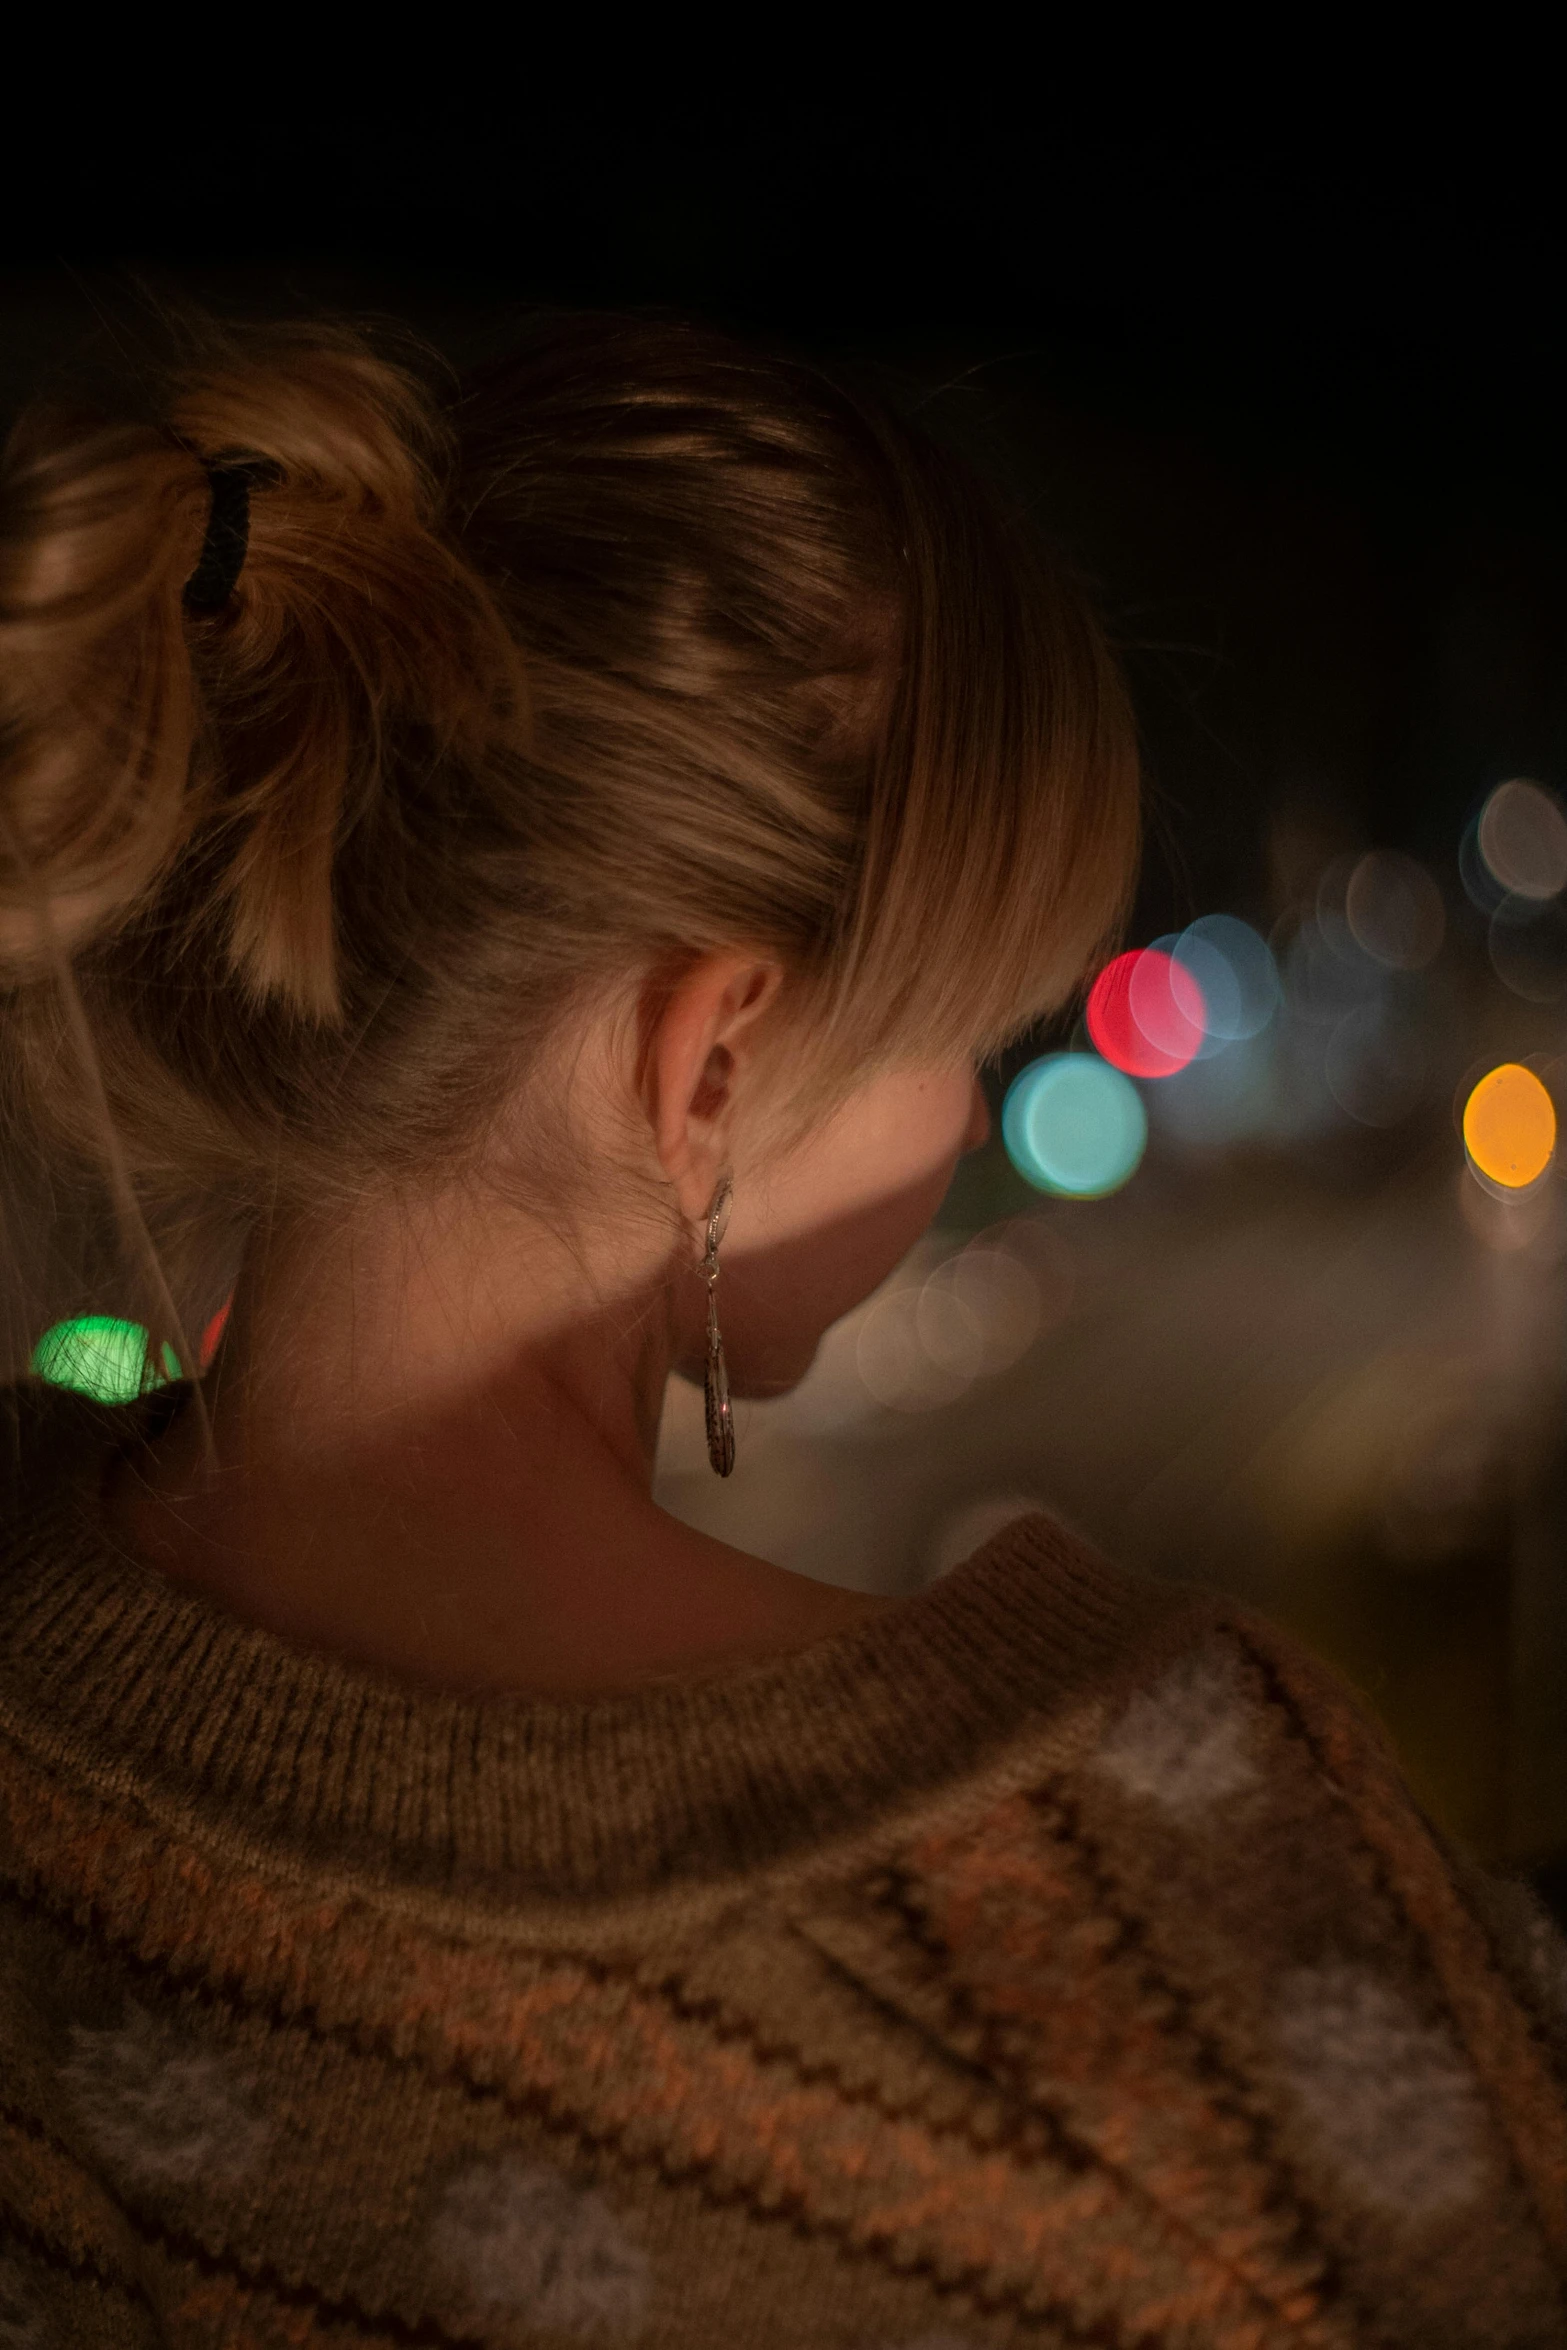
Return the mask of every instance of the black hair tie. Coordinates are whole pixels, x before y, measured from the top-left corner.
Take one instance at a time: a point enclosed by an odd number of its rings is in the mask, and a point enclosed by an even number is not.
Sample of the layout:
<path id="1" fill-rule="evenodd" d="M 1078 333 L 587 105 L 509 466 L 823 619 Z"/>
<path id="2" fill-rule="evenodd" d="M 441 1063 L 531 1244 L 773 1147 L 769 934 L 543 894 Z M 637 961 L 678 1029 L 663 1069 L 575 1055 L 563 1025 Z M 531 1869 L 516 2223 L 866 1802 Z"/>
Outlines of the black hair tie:
<path id="1" fill-rule="evenodd" d="M 211 501 L 207 528 L 198 561 L 183 590 L 184 607 L 196 613 L 213 613 L 225 607 L 234 593 L 248 549 L 251 487 L 279 479 L 279 468 L 269 460 L 235 453 L 204 461 Z"/>

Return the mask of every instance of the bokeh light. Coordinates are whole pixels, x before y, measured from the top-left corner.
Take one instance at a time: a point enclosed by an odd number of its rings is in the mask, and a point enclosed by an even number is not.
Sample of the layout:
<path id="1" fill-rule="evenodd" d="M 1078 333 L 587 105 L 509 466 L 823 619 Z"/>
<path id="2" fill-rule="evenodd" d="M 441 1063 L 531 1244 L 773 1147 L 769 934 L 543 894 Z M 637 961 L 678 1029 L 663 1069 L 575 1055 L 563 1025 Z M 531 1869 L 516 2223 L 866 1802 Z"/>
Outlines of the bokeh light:
<path id="1" fill-rule="evenodd" d="M 1567 911 L 1556 901 L 1509 895 L 1493 910 L 1486 943 L 1494 971 L 1511 992 L 1533 1003 L 1555 1003 L 1567 995 Z"/>
<path id="2" fill-rule="evenodd" d="M 1251 926 L 1233 916 L 1218 914 L 1198 918 L 1169 947 L 1173 960 L 1196 980 L 1203 1000 L 1205 1037 L 1201 1050 L 1206 1053 L 1257 1035 L 1274 1016 L 1280 1001 L 1280 984 L 1274 957 L 1266 942 Z"/>
<path id="3" fill-rule="evenodd" d="M 1119 1189 L 1135 1171 L 1146 1147 L 1147 1121 L 1140 1095 L 1124 1074 L 1093 1054 L 1067 1053 L 1048 1055 L 1022 1071 L 1008 1090 L 1002 1113 L 1003 1141 L 1013 1165 L 1036 1189 L 1060 1196 L 1094 1199 Z"/>
<path id="4" fill-rule="evenodd" d="M 99 1316 L 84 1316 L 57 1323 L 44 1333 L 32 1350 L 29 1367 L 35 1377 L 106 1403 L 120 1404 L 180 1377 L 180 1364 L 167 1342 L 161 1350 L 162 1375 L 149 1358 L 149 1332 L 138 1322 Z"/>
<path id="5" fill-rule="evenodd" d="M 1459 876 L 1466 895 L 1477 910 L 1488 919 L 1509 893 L 1487 865 L 1479 844 L 1479 817 L 1471 819 L 1461 838 L 1458 855 Z"/>
<path id="6" fill-rule="evenodd" d="M 1013 1365 L 1028 1348 L 1042 1325 L 1040 1289 L 1029 1269 L 1008 1251 L 971 1245 L 934 1270 L 920 1292 L 916 1321 L 921 1341 L 933 1358 L 970 1379 L 992 1375 Z"/>
<path id="7" fill-rule="evenodd" d="M 986 1228 L 955 1251 L 938 1232 L 926 1236 L 875 1294 L 827 1331 L 808 1377 L 791 1394 L 756 1408 L 766 1422 L 797 1434 L 842 1436 L 876 1411 L 928 1412 L 959 1401 L 974 1381 L 1006 1371 L 1019 1361 L 1042 1331 L 1057 1326 L 1071 1309 L 1076 1279 L 1073 1251 L 1048 1213 L 1035 1209 Z M 706 1474 L 705 1436 L 698 1421 L 695 1429 L 696 1465 Z"/>
<path id="8" fill-rule="evenodd" d="M 199 1361 L 201 1372 L 205 1373 L 212 1363 L 227 1326 L 233 1302 L 232 1294 L 211 1318 L 202 1335 L 199 1348 Z"/>
<path id="9" fill-rule="evenodd" d="M 1353 965 L 1365 960 L 1365 952 L 1357 940 L 1349 922 L 1346 905 L 1349 885 L 1359 860 L 1358 854 L 1345 854 L 1333 857 L 1319 874 L 1312 904 L 1308 917 L 1326 951 L 1333 957 Z"/>
<path id="10" fill-rule="evenodd" d="M 1160 947 L 1119 955 L 1101 972 L 1091 988 L 1086 1009 L 1087 1030 L 1097 1050 L 1112 1067 L 1133 1077 L 1162 1078 L 1186 1066 L 1198 1054 L 1205 1034 L 1205 1008 L 1202 990 L 1194 975 Z"/>
<path id="11" fill-rule="evenodd" d="M 1441 893 L 1431 875 L 1413 858 L 1391 851 L 1373 851 L 1357 860 L 1345 887 L 1345 919 L 1356 944 L 1376 961 L 1395 970 L 1422 969 L 1434 959 L 1443 942 L 1446 920 Z"/>
<path id="12" fill-rule="evenodd" d="M 1318 908 L 1297 923 L 1284 951 L 1284 985 L 1291 1023 L 1324 1028 L 1335 1027 L 1347 1012 L 1382 998 L 1388 973 L 1358 947 L 1341 912 Z"/>
<path id="13" fill-rule="evenodd" d="M 971 1374 L 954 1360 L 970 1334 L 966 1320 L 953 1299 L 942 1301 L 945 1309 L 921 1314 L 922 1288 L 899 1285 L 873 1299 L 856 1332 L 854 1361 L 859 1380 L 870 1399 L 888 1409 L 909 1412 L 935 1410 L 958 1400 L 970 1384 Z M 942 1350 L 938 1356 L 927 1341 L 934 1336 Z"/>
<path id="14" fill-rule="evenodd" d="M 1038 1328 L 1041 1332 L 1058 1326 L 1071 1310 L 1077 1286 L 1077 1261 L 1059 1220 L 1047 1209 L 1031 1209 L 983 1231 L 970 1246 L 977 1253 L 999 1252 L 1012 1262 L 1020 1264 L 1028 1279 L 1028 1292 L 1038 1316 Z"/>
<path id="15" fill-rule="evenodd" d="M 1477 823 L 1477 847 L 1489 872 L 1505 893 L 1538 901 L 1554 897 L 1567 886 L 1567 817 L 1555 795 L 1535 781 L 1516 779 L 1499 785 L 1490 793 Z"/>
<path id="16" fill-rule="evenodd" d="M 1065 1305 L 1060 1267 L 1051 1256 L 1040 1256 L 1037 1270 L 1013 1242 L 1011 1227 L 1001 1226 L 924 1269 L 919 1251 L 853 1317 L 853 1377 L 868 1398 L 885 1408 L 905 1412 L 927 1412 L 957 1401 L 975 1381 L 1012 1367 L 1034 1341 L 1046 1319 L 1057 1319 Z"/>
<path id="17" fill-rule="evenodd" d="M 1533 1071 L 1516 1062 L 1495 1067 L 1475 1085 L 1466 1102 L 1462 1123 L 1464 1144 L 1472 1167 L 1487 1180 L 1508 1190 L 1522 1190 L 1539 1180 L 1551 1163 L 1556 1142 L 1556 1115 L 1549 1091 Z"/>

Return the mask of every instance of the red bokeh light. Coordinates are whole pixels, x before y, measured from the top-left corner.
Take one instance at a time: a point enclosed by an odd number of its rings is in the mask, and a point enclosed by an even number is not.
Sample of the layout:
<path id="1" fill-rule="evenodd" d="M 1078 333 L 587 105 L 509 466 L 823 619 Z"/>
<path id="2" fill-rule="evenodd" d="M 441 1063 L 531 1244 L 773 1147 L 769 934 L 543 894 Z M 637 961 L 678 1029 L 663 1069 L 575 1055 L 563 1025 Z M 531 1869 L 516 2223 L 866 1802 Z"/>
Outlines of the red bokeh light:
<path id="1" fill-rule="evenodd" d="M 231 1296 L 210 1320 L 201 1338 L 199 1350 L 199 1370 L 204 1373 L 210 1365 L 224 1332 L 233 1301 Z"/>
<path id="2" fill-rule="evenodd" d="M 1103 1058 L 1125 1073 L 1138 1078 L 1161 1078 L 1175 1073 L 1194 1059 L 1204 1039 L 1206 1010 L 1200 986 L 1189 970 L 1160 949 L 1127 952 L 1113 960 L 1098 976 L 1089 995 L 1086 1017 L 1090 1037 Z"/>

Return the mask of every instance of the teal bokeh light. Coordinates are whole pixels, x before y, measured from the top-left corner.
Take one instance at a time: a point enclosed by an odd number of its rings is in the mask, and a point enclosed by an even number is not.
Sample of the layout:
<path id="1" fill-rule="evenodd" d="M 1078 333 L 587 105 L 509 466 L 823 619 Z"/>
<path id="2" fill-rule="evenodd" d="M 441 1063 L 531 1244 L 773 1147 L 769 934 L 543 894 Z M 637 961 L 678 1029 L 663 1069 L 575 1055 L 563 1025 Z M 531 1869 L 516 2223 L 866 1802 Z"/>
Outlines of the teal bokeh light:
<path id="1" fill-rule="evenodd" d="M 1147 1121 L 1141 1097 L 1132 1081 L 1095 1054 L 1063 1053 L 1046 1056 L 1024 1069 L 1009 1087 L 1002 1109 L 1002 1137 L 1014 1168 L 1035 1188 L 1056 1195 L 1083 1199 L 1103 1196 L 1121 1187 L 1138 1167 L 1147 1142 Z"/>
<path id="2" fill-rule="evenodd" d="M 123 1403 L 180 1377 L 180 1366 L 172 1348 L 166 1342 L 161 1351 L 163 1375 L 154 1366 L 149 1355 L 149 1333 L 137 1322 L 88 1315 L 58 1323 L 45 1332 L 32 1350 L 29 1368 L 36 1377 L 107 1403 Z"/>

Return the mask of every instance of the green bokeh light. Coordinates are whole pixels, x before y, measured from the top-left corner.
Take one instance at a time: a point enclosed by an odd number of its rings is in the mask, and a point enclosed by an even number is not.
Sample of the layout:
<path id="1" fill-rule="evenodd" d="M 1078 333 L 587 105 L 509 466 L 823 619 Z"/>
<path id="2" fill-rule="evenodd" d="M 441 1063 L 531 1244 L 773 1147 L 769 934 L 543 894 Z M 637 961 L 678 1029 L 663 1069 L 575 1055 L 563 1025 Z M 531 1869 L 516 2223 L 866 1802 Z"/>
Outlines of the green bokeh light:
<path id="1" fill-rule="evenodd" d="M 58 1323 L 45 1332 L 33 1349 L 29 1368 L 36 1377 L 107 1403 L 123 1403 L 182 1376 L 178 1357 L 166 1341 L 161 1349 L 161 1374 L 149 1357 L 149 1332 L 137 1322 L 87 1315 Z"/>

